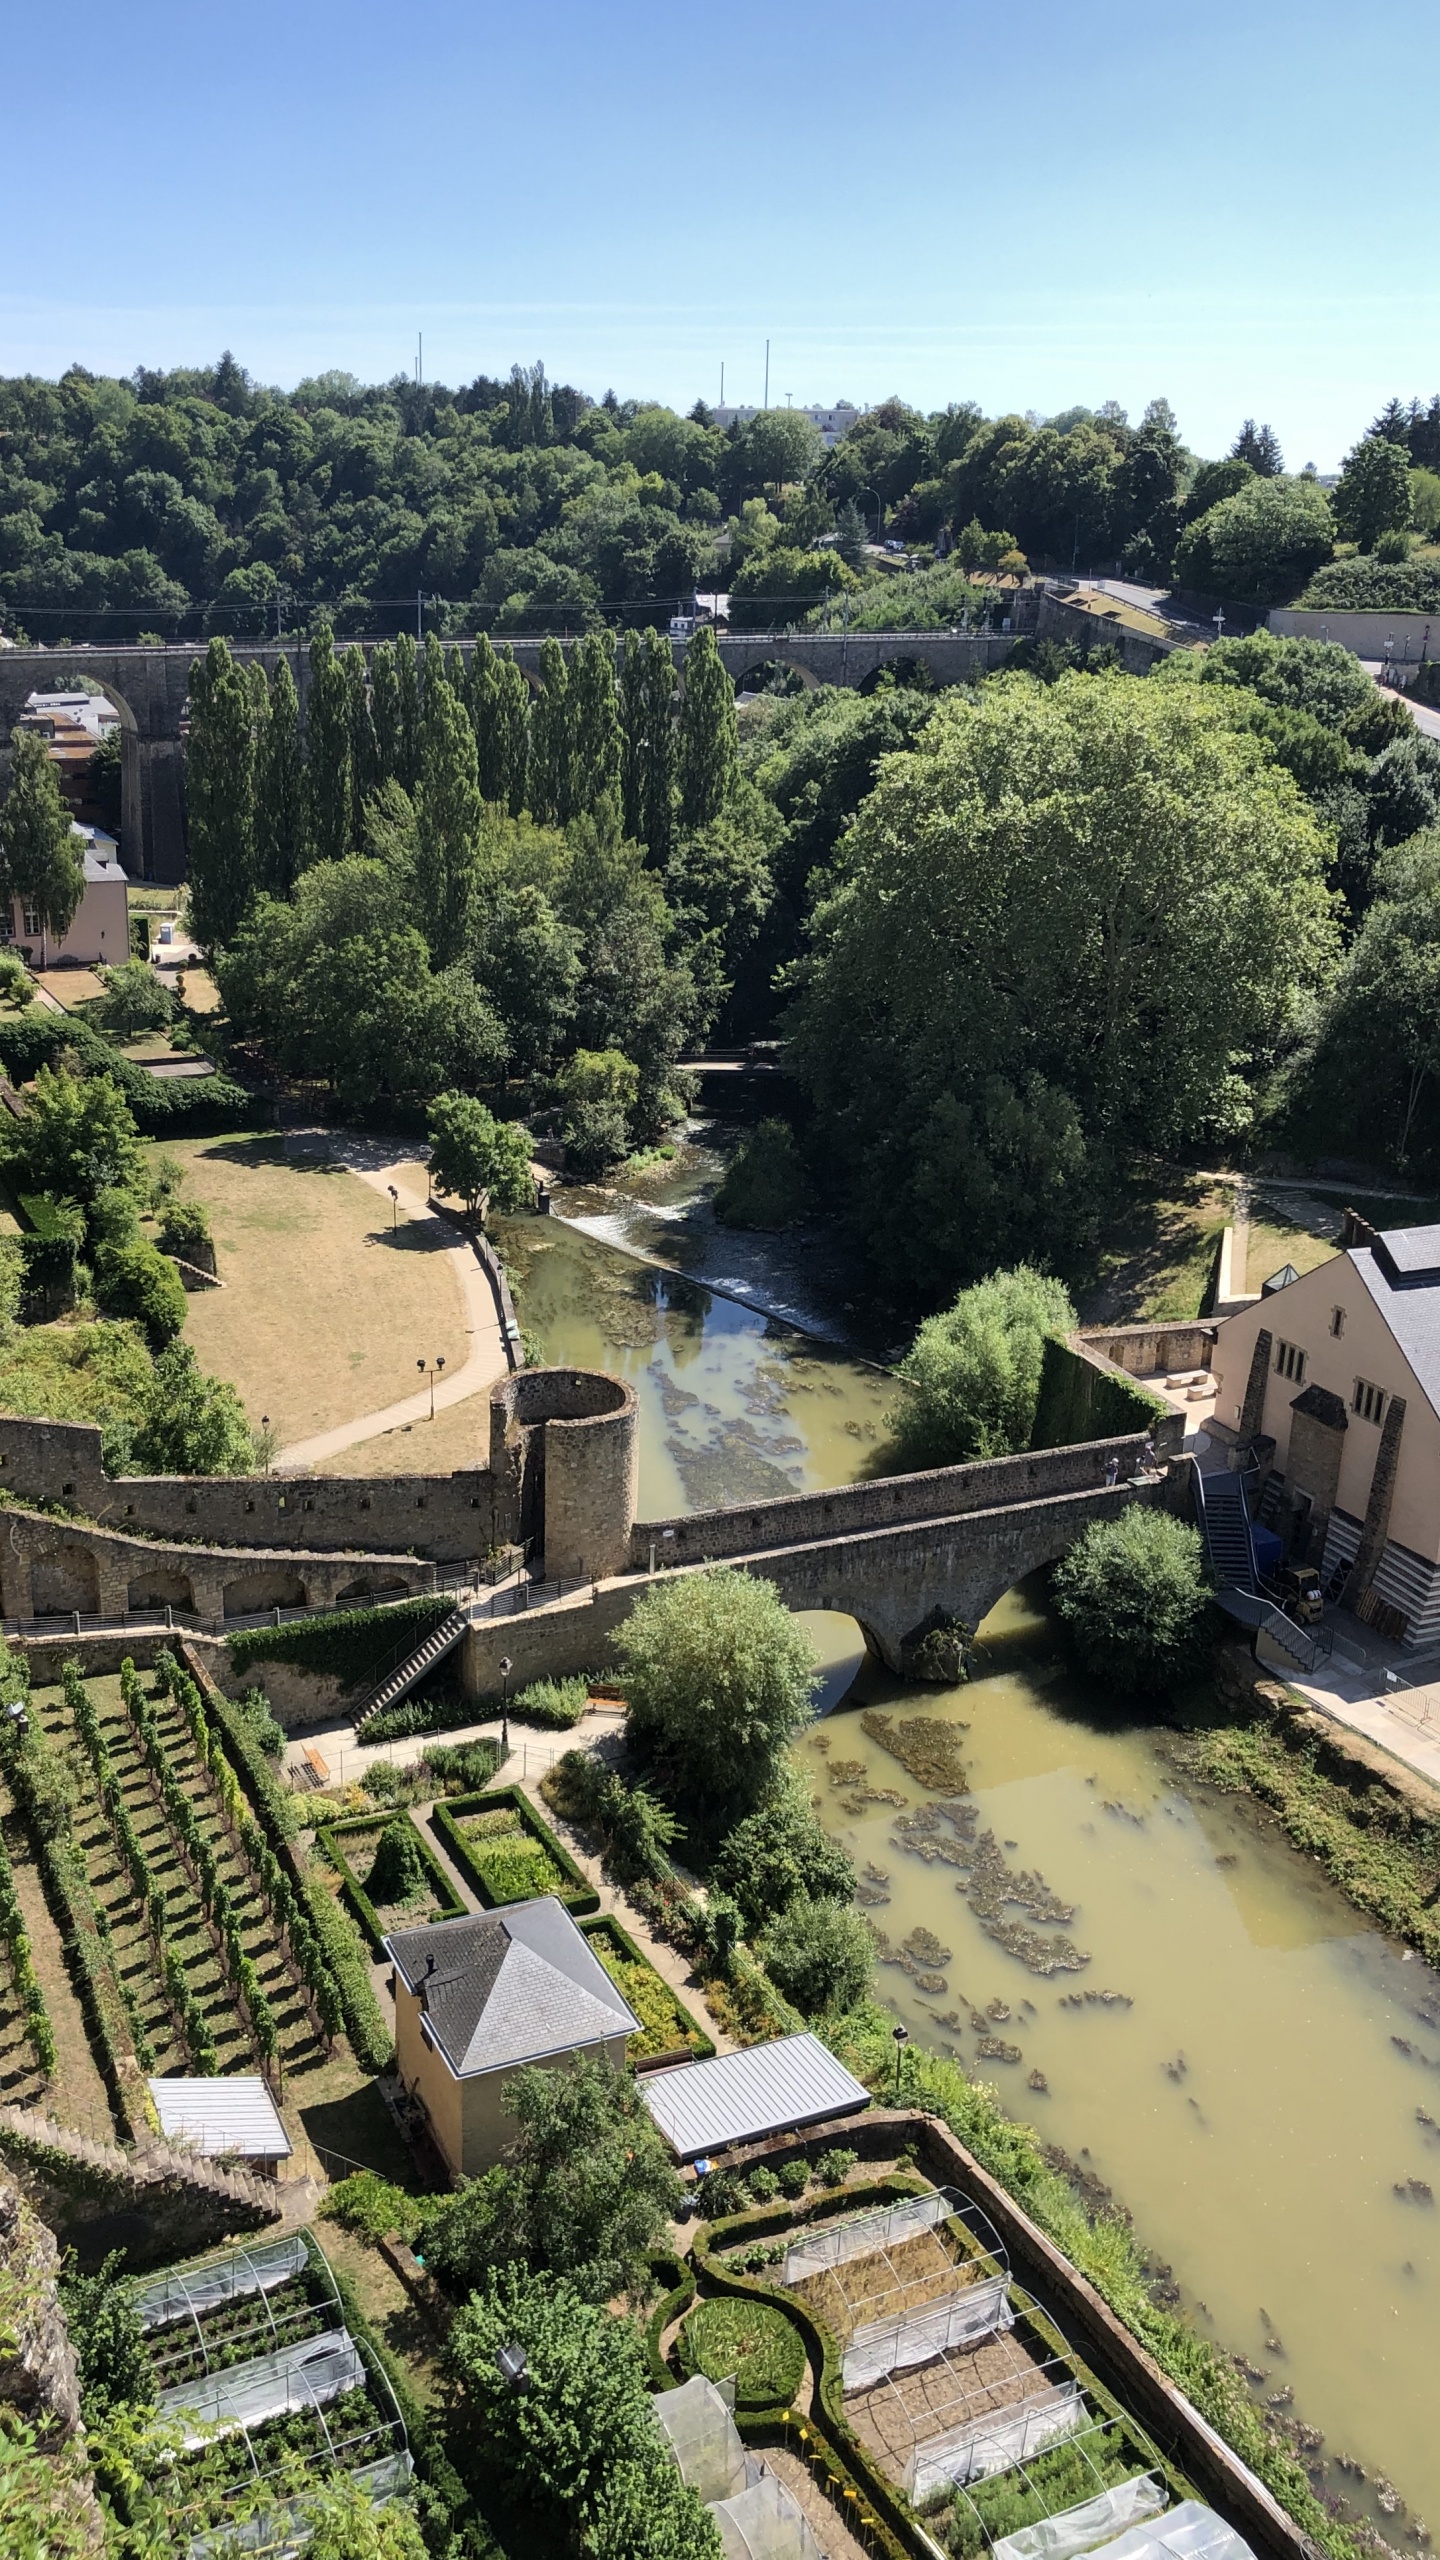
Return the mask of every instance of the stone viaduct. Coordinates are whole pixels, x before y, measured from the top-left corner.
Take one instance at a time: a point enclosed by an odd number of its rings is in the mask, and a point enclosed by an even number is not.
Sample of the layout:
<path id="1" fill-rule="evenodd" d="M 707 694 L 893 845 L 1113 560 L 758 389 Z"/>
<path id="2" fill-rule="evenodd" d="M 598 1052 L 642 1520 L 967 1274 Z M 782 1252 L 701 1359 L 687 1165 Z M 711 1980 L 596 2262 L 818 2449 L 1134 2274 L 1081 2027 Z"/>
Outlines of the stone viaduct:
<path id="1" fill-rule="evenodd" d="M 634 1390 L 596 1371 L 519 1370 L 489 1397 L 487 1462 L 445 1477 L 109 1478 L 95 1427 L 0 1416 L 0 1600 L 6 1620 L 38 1635 L 87 1619 L 94 1631 L 173 1617 L 200 1632 L 222 1635 L 227 1621 L 276 1608 L 332 1608 L 434 1589 L 443 1574 L 472 1574 L 487 1552 L 523 1545 L 539 1584 L 533 1607 L 473 1608 L 460 1662 L 463 1685 L 477 1697 L 499 1689 L 502 1654 L 524 1678 L 599 1667 L 610 1637 L 654 1575 L 724 1560 L 772 1582 L 790 1608 L 838 1610 L 855 1618 L 872 1653 L 894 1671 L 912 1671 L 923 1638 L 958 1621 L 972 1628 L 1016 1580 L 1063 1555 L 1086 1524 L 1136 1501 L 1187 1506 L 1179 1413 L 1155 1420 L 1156 1466 L 1142 1470 L 1143 1429 L 1015 1456 L 651 1522 L 636 1519 L 638 1412 Z"/>
<path id="2" fill-rule="evenodd" d="M 53 690 L 78 677 L 99 685 L 120 713 L 122 728 L 122 844 L 129 875 L 171 885 L 184 880 L 186 851 L 183 779 L 183 725 L 191 668 L 203 642 L 169 646 L 0 651 L 0 790 L 8 780 L 8 740 L 31 690 Z M 807 685 L 865 686 L 886 666 L 922 665 L 937 685 L 946 687 L 1003 664 L 1023 630 L 1093 641 L 1111 636 L 1092 619 L 1042 590 L 1028 589 L 1014 597 L 1013 629 L 1007 631 L 722 633 L 718 642 L 722 660 L 739 690 L 760 670 L 781 666 Z M 271 667 L 281 653 L 292 663 L 303 711 L 308 686 L 308 660 L 303 642 L 234 643 L 235 657 Z M 532 683 L 537 679 L 541 637 L 526 635 L 506 642 Z M 1121 633 L 1126 663 L 1143 673 L 1162 646 Z M 684 642 L 673 643 L 677 669 L 683 672 Z M 467 656 L 474 643 L 458 643 Z"/>

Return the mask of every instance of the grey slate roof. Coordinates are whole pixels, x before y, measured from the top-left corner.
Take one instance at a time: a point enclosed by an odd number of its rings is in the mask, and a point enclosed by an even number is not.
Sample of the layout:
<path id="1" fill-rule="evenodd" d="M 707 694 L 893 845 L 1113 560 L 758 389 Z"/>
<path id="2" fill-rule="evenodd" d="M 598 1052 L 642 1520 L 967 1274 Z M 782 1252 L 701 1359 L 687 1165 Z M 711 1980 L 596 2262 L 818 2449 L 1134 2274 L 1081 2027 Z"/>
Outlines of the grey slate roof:
<path id="1" fill-rule="evenodd" d="M 438 2048 L 457 2078 L 476 2076 L 634 2032 L 640 2024 L 563 1906 L 551 1896 L 491 1912 L 391 1934 L 383 1943 L 401 1978 L 418 1996 Z"/>
<path id="2" fill-rule="evenodd" d="M 1440 1413 L 1440 1226 L 1382 1232 L 1374 1249 L 1352 1246 L 1349 1257 L 1431 1405 Z"/>

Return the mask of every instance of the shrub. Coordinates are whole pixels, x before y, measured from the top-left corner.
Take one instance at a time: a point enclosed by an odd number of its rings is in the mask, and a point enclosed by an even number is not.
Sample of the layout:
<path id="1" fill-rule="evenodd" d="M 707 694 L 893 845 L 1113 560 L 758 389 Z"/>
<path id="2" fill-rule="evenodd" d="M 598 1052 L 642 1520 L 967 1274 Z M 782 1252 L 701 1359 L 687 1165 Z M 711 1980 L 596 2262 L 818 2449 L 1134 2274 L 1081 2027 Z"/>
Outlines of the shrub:
<path id="1" fill-rule="evenodd" d="M 781 2192 L 790 2200 L 798 2200 L 805 2192 L 810 2182 L 810 2165 L 805 2158 L 794 2158 L 782 2164 L 778 2176 Z"/>
<path id="2" fill-rule="evenodd" d="M 213 1240 L 206 1212 L 199 1202 L 173 1198 L 165 1205 L 159 1227 L 159 1246 L 162 1253 L 196 1265 L 202 1253 L 213 1248 Z"/>
<path id="3" fill-rule="evenodd" d="M 405 1904 L 418 1897 L 429 1882 L 419 1839 L 410 1820 L 402 1814 L 387 1824 L 377 1844 L 365 1888 L 371 1903 L 383 1906 Z"/>
<path id="4" fill-rule="evenodd" d="M 709 2170 L 701 2180 L 695 2193 L 700 2214 L 708 2220 L 721 2220 L 741 2210 L 745 2202 L 745 2189 L 736 2173 L 726 2170 Z"/>
<path id="5" fill-rule="evenodd" d="M 866 1991 L 874 1956 L 874 1941 L 862 1916 L 850 1906 L 836 1902 L 800 1899 L 773 1923 L 761 1946 L 764 1961 L 779 1990 L 808 2016 L 852 2007 Z"/>
<path id="6" fill-rule="evenodd" d="M 851 2148 L 837 2147 L 820 2154 L 815 2165 L 815 2172 L 822 2185 L 832 2189 L 842 2185 L 857 2163 L 858 2154 Z"/>
<path id="7" fill-rule="evenodd" d="M 771 2201 L 780 2190 L 780 2180 L 776 2172 L 762 2164 L 749 2173 L 747 2183 L 750 2195 L 754 2202 L 762 2205 Z"/>
<path id="8" fill-rule="evenodd" d="M 439 2201 L 415 2195 L 370 2170 L 361 2170 L 333 2185 L 319 2209 L 320 2215 L 375 2242 L 393 2232 L 412 2245 Z"/>
<path id="9" fill-rule="evenodd" d="M 1198 1531 L 1163 1512 L 1131 1504 L 1118 1519 L 1092 1522 L 1053 1574 L 1052 1595 L 1055 1608 L 1086 1670 L 1126 1694 L 1172 1686 L 1201 1665 L 1210 1600 Z"/>
<path id="10" fill-rule="evenodd" d="M 95 1257 L 96 1294 L 100 1304 L 108 1315 L 136 1318 L 142 1324 L 156 1349 L 168 1344 L 183 1327 L 187 1308 L 184 1287 L 173 1267 L 150 1242 L 140 1239 L 130 1244 L 102 1245 Z"/>
<path id="11" fill-rule="evenodd" d="M 257 1745 L 269 1760 L 282 1759 L 285 1746 L 285 1731 L 271 1711 L 268 1697 L 263 1689 L 256 1687 L 247 1691 L 239 1702 L 239 1711 L 243 1715 Z"/>
<path id="12" fill-rule="evenodd" d="M 719 1805 L 752 1806 L 768 1791 L 792 1740 L 808 1718 L 817 1676 L 811 1643 L 769 1583 L 722 1566 L 697 1574 L 669 1577 L 647 1590 L 614 1640 L 624 1668 L 630 1732 L 640 1746 L 668 1764 L 676 1790 Z"/>
<path id="13" fill-rule="evenodd" d="M 528 1685 L 510 1702 L 509 1713 L 512 1720 L 557 1729 L 569 1729 L 581 1719 L 588 1705 L 589 1681 L 584 1675 L 557 1679 L 545 1679 Z"/>
<path id="14" fill-rule="evenodd" d="M 684 2322 L 680 2339 L 681 2359 L 688 2372 L 698 2372 L 717 2382 L 735 2376 L 737 2405 L 754 2409 L 789 2405 L 800 2388 L 806 2365 L 805 2347 L 797 2327 L 777 2306 L 750 2298 L 725 2295 L 701 2302 Z"/>
<path id="15" fill-rule="evenodd" d="M 173 994 L 143 959 L 135 958 L 103 972 L 106 993 L 95 1011 L 106 1029 L 122 1039 L 150 1029 L 162 1027 L 173 1019 L 177 1008 Z"/>
<path id="16" fill-rule="evenodd" d="M 1072 1331 L 1076 1313 L 1061 1283 L 1022 1263 L 960 1291 L 950 1309 L 923 1322 L 899 1369 L 903 1395 L 890 1420 L 905 1461 L 916 1466 L 945 1465 L 1018 1453 L 1031 1445 L 1040 1388 L 1046 1337 Z"/>
<path id="17" fill-rule="evenodd" d="M 433 1745 L 424 1754 L 419 1765 L 444 1793 L 480 1792 L 487 1786 L 501 1764 L 502 1752 L 498 1740 L 482 1737 L 469 1743 L 455 1746 Z M 367 1782 L 372 1787 L 381 1770 L 372 1765 Z"/>

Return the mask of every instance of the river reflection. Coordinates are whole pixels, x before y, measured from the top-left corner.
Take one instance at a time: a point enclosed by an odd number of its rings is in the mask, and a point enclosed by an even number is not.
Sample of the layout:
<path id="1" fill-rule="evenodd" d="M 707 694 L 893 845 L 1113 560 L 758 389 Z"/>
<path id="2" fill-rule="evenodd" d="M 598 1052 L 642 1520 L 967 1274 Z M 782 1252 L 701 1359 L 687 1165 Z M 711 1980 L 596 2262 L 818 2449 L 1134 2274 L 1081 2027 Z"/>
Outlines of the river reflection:
<path id="1" fill-rule="evenodd" d="M 501 1221 L 501 1246 L 524 1329 L 536 1337 L 547 1363 L 602 1368 L 636 1387 L 640 1406 L 639 1516 L 653 1518 L 842 1484 L 854 1480 L 884 1443 L 884 1414 L 894 1398 L 894 1383 L 881 1373 L 693 1281 L 644 1263 L 554 1218 Z"/>
<path id="2" fill-rule="evenodd" d="M 1440 2257 L 1430 2185 L 1440 2182 L 1440 1979 L 1370 1927 L 1250 1803 L 1181 1781 L 1162 1732 L 1098 1728 L 1056 1658 L 1044 1619 L 1017 1593 L 984 1627 L 992 1673 L 957 1691 L 917 1690 L 866 1667 L 843 1704 L 810 1729 L 796 1751 L 824 1821 L 856 1857 L 862 1897 L 891 1954 L 877 1976 L 882 1995 L 919 2039 L 952 2054 L 1125 2203 L 1146 2241 L 1171 2264 L 1192 2315 L 1264 2377 L 1251 2387 L 1323 2433 L 1326 2453 L 1362 2462 L 1371 2486 L 1331 2473 L 1328 2485 L 1356 2498 L 1398 2547 L 1421 2516 L 1440 2516 L 1440 2447 L 1432 2420 L 1433 2364 L 1440 2333 Z M 877 1709 L 912 1765 L 916 1737 L 897 1734 L 899 1719 L 933 1718 L 969 1773 L 969 1795 L 950 1809 L 862 1720 Z M 1373 2500 L 1377 2468 L 1413 2505 L 1408 2520 Z M 855 1653 L 847 1622 L 831 1622 L 836 1666 Z M 1040 1971 L 1068 1944 L 1084 1961 L 1067 1970 Z"/>

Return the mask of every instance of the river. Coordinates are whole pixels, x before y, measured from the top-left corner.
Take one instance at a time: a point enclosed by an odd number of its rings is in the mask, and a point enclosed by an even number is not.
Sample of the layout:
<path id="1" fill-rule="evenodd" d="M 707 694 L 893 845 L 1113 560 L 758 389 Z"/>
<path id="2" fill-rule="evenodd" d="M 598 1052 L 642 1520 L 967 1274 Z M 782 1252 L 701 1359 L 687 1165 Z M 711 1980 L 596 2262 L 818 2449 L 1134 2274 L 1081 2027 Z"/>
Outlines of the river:
<path id="1" fill-rule="evenodd" d="M 1256 2399 L 1292 2393 L 1283 2406 L 1368 2477 L 1329 2471 L 1326 2488 L 1346 2494 L 1402 2549 L 1419 2515 L 1440 2517 L 1440 2436 L 1427 2413 L 1440 2328 L 1440 2257 L 1430 2185 L 1440 2185 L 1440 1979 L 1359 1916 L 1256 1806 L 1181 1778 L 1166 1733 L 1107 1720 L 1067 1675 L 1034 1595 L 1014 1592 L 983 1628 L 987 1673 L 959 1690 L 916 1689 L 865 1666 L 850 1620 L 809 1619 L 825 1669 L 820 1718 L 797 1748 L 824 1821 L 856 1856 L 864 1905 L 893 1952 L 928 1931 L 906 1968 L 882 1963 L 877 1984 L 915 2037 L 953 2054 L 1129 2209 L 1199 2327 L 1250 2362 Z M 517 1220 L 503 1238 L 522 1319 L 549 1360 L 619 1371 L 640 1395 L 642 1517 L 851 1481 L 882 1454 L 889 1384 L 878 1371 L 704 1285 L 722 1278 L 792 1315 L 808 1313 L 805 1276 L 770 1239 L 731 1240 L 707 1215 L 705 1169 L 684 1161 L 650 1199 L 563 1196 L 587 1222 Z M 935 1812 L 957 1781 L 926 1785 L 861 1725 L 870 1711 L 943 1724 L 964 1768 L 973 1820 Z M 684 1278 L 615 1250 L 619 1239 L 686 1265 Z M 1064 1941 L 1074 1969 L 1044 1972 Z M 1411 2511 L 1391 2513 L 1391 2482 Z"/>

